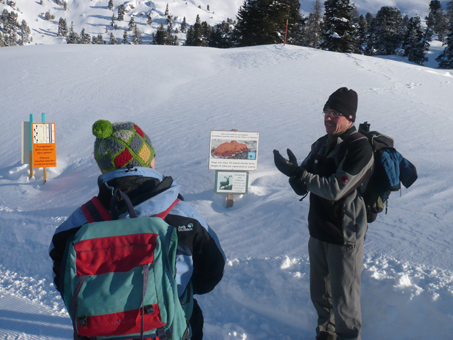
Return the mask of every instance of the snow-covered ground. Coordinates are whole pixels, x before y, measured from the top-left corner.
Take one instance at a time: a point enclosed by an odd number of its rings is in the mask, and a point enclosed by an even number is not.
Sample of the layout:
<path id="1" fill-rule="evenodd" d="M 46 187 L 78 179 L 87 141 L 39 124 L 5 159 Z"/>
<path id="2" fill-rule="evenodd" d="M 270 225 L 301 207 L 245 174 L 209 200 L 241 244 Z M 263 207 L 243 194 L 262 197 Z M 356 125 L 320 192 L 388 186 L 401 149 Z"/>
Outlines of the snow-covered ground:
<path id="1" fill-rule="evenodd" d="M 453 332 L 453 237 L 451 231 L 453 212 L 452 114 L 453 70 L 441 70 L 388 59 L 335 53 L 299 47 L 275 45 L 223 50 L 204 48 L 153 46 L 49 45 L 0 49 L 0 76 L 3 84 L 1 100 L 0 231 L 0 339 L 72 339 L 71 325 L 60 298 L 51 285 L 51 262 L 46 252 L 54 230 L 78 206 L 97 193 L 96 182 L 99 172 L 92 155 L 94 138 L 90 129 L 95 120 L 134 121 L 149 134 L 157 153 L 157 168 L 180 183 L 186 200 L 197 209 L 217 232 L 228 259 L 224 279 L 212 293 L 198 298 L 205 314 L 206 340 L 231 339 L 313 339 L 317 319 L 308 292 L 307 220 L 308 200 L 300 202 L 283 176 L 274 168 L 272 150 L 291 148 L 300 160 L 306 156 L 313 141 L 324 134 L 322 108 L 328 96 L 341 85 L 355 89 L 359 95 L 358 122 L 368 121 L 372 128 L 394 137 L 397 149 L 418 167 L 419 178 L 411 188 L 392 194 L 387 215 L 381 214 L 369 228 L 365 245 L 365 258 L 362 282 L 363 340 L 451 339 Z M 208 169 L 210 130 L 232 130 L 260 132 L 258 170 L 250 173 L 249 194 L 237 198 L 232 208 L 227 209 L 224 196 L 214 194 L 214 172 Z M 58 167 L 48 169 L 48 181 L 43 185 L 43 170 L 37 169 L 33 178 L 28 177 L 29 167 L 20 163 L 21 121 L 28 121 L 31 113 L 39 122 L 42 112 L 46 112 L 46 122 L 56 122 Z"/>

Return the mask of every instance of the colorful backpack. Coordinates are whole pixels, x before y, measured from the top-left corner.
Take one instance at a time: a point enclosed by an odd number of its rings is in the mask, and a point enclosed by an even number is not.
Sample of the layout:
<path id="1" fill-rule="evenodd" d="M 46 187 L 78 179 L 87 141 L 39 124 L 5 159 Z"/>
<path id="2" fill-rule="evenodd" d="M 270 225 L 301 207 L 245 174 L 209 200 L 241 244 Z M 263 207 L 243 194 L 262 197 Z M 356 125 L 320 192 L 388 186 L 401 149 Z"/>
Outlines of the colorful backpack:
<path id="1" fill-rule="evenodd" d="M 359 125 L 359 133 L 353 134 L 346 138 L 342 144 L 341 148 L 346 149 L 349 144 L 363 135 L 367 138 L 372 148 L 374 156 L 374 169 L 366 188 L 362 195 L 364 199 L 367 210 L 367 217 L 368 223 L 375 221 L 378 214 L 388 207 L 388 199 L 392 191 L 398 191 L 401 187 L 401 182 L 407 189 L 416 181 L 417 177 L 416 167 L 409 161 L 402 156 L 394 147 L 394 142 L 392 138 L 376 131 L 369 131 L 370 124 L 366 122 Z"/>
<path id="2" fill-rule="evenodd" d="M 130 219 L 112 220 L 109 211 L 105 209 L 96 196 L 81 207 L 89 223 L 83 225 L 68 243 L 64 261 L 64 281 L 62 295 L 67 309 L 72 319 L 75 335 L 98 339 L 148 339 L 161 340 L 170 339 L 175 340 L 190 339 L 190 328 L 179 299 L 175 280 L 177 240 L 177 231 L 163 220 L 178 200 L 166 211 L 154 217 L 137 217 L 129 198 L 123 193 L 119 191 L 129 210 Z"/>

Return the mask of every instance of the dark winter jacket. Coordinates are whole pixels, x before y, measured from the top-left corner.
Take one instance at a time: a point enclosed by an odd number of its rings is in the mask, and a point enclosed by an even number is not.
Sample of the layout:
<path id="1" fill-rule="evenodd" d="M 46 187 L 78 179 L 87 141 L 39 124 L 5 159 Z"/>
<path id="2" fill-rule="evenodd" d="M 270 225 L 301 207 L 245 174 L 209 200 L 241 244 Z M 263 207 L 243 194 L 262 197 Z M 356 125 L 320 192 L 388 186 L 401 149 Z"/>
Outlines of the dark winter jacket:
<path id="1" fill-rule="evenodd" d="M 98 180 L 99 191 L 98 198 L 105 208 L 110 209 L 110 200 L 113 189 L 120 189 L 129 196 L 136 212 L 138 217 L 153 216 L 167 210 L 178 198 L 182 199 L 171 210 L 165 219 L 167 223 L 175 227 L 178 235 L 177 268 L 176 280 L 178 287 L 178 292 L 181 297 L 191 281 L 194 294 L 204 294 L 210 292 L 222 278 L 225 261 L 225 257 L 215 233 L 198 213 L 187 203 L 183 201 L 179 191 L 179 187 L 170 177 L 166 177 L 151 168 L 136 167 L 131 170 L 125 169 L 120 169 L 101 175 Z M 56 287 L 60 292 L 61 266 L 67 240 L 78 231 L 87 221 L 81 208 L 77 208 L 56 230 L 49 249 L 49 254 L 53 261 L 54 281 Z M 119 217 L 123 218 L 128 216 L 125 206 L 118 205 Z"/>
<path id="2" fill-rule="evenodd" d="M 349 144 L 346 150 L 339 147 L 345 138 L 354 133 L 358 133 L 352 125 L 346 132 L 339 136 L 326 135 L 317 140 L 312 146 L 311 151 L 301 166 L 307 170 L 301 174 L 300 182 L 305 183 L 307 189 L 310 193 L 310 206 L 308 220 L 309 231 L 311 236 L 325 242 L 342 245 L 347 244 L 353 244 L 358 240 L 364 238 L 367 228 L 367 220 L 365 204 L 360 194 L 364 189 L 372 172 L 374 159 L 371 147 L 366 137 L 360 138 Z"/>

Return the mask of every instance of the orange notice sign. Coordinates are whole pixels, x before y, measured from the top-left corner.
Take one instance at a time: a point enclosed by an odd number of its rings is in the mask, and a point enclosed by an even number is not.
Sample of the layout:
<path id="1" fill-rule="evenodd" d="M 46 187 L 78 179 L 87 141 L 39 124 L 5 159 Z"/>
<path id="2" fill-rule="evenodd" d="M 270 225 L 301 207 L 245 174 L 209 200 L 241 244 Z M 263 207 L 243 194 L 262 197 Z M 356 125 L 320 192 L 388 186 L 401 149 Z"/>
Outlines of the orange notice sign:
<path id="1" fill-rule="evenodd" d="M 56 142 L 55 123 L 32 123 L 32 132 L 33 154 L 33 168 L 39 168 L 56 167 Z"/>

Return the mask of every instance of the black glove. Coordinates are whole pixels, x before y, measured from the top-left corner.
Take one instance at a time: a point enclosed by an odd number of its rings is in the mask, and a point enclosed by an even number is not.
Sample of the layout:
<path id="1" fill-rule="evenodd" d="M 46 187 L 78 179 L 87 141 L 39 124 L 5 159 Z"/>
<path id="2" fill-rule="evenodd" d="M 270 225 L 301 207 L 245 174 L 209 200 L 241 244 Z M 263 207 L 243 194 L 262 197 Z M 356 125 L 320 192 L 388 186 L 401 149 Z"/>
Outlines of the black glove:
<path id="1" fill-rule="evenodd" d="M 274 162 L 277 169 L 288 177 L 293 176 L 298 168 L 297 160 L 295 156 L 290 149 L 287 149 L 287 153 L 289 158 L 289 160 L 286 159 L 282 156 L 281 155 L 278 150 L 273 150 L 274 156 Z"/>
<path id="2" fill-rule="evenodd" d="M 303 167 L 299 167 L 296 171 L 294 175 L 289 178 L 289 182 L 292 188 L 297 195 L 303 196 L 307 194 L 308 192 L 307 186 L 306 184 L 302 179 L 303 176 L 306 171 Z"/>

